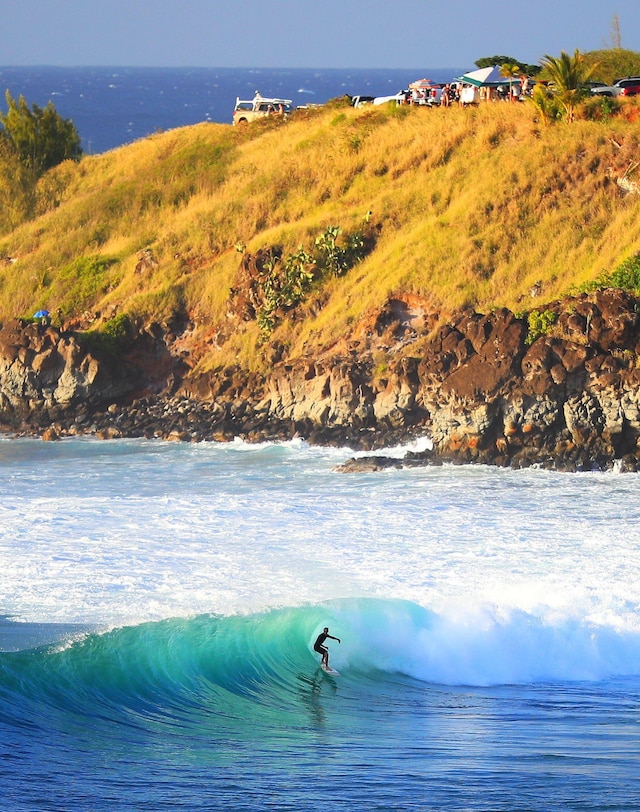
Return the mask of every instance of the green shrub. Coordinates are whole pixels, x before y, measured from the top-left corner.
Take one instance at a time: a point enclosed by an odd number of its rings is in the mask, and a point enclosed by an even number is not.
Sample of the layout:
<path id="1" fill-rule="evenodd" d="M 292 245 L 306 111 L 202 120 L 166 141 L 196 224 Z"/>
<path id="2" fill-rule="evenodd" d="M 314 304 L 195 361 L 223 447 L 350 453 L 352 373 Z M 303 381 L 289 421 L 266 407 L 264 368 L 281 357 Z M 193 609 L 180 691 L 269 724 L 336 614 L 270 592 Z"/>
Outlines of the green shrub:
<path id="1" fill-rule="evenodd" d="M 528 323 L 528 333 L 524 343 L 531 345 L 540 337 L 547 334 L 557 319 L 557 314 L 549 309 L 542 312 L 534 310 L 529 313 L 527 321 Z"/>
<path id="2" fill-rule="evenodd" d="M 262 266 L 260 281 L 262 303 L 256 312 L 257 321 L 263 335 L 267 335 L 275 328 L 277 321 L 277 310 L 284 308 L 290 308 L 299 303 L 310 289 L 314 278 L 314 258 L 310 255 L 300 246 L 297 253 L 290 255 L 283 263 L 277 251 L 271 251 Z"/>
<path id="3" fill-rule="evenodd" d="M 628 290 L 640 290 L 640 253 L 630 257 L 618 266 L 613 272 L 610 277 L 610 286 Z"/>
<path id="4" fill-rule="evenodd" d="M 59 290 L 58 294 L 62 309 L 70 313 L 75 313 L 92 306 L 98 298 L 102 296 L 115 281 L 107 271 L 119 261 L 115 258 L 98 255 L 80 257 L 74 260 L 61 270 L 56 280 Z"/>
<path id="5" fill-rule="evenodd" d="M 6 113 L 0 113 L 0 122 L 2 126 L 0 137 L 9 141 L 15 148 L 22 163 L 35 172 L 37 178 L 46 171 L 68 159 L 78 160 L 82 156 L 81 139 L 71 119 L 63 119 L 57 112 L 51 100 L 44 109 L 33 103 L 30 107 L 22 95 L 16 102 L 7 89 L 5 96 L 8 109 Z"/>
<path id="6" fill-rule="evenodd" d="M 105 322 L 98 330 L 92 330 L 80 335 L 81 343 L 85 349 L 95 354 L 111 357 L 117 356 L 125 347 L 133 335 L 133 326 L 128 314 L 121 314 Z"/>
<path id="7" fill-rule="evenodd" d="M 589 120 L 606 122 L 610 120 L 621 107 L 620 101 L 614 98 L 601 95 L 597 95 L 584 101 L 581 109 L 582 117 Z"/>
<path id="8" fill-rule="evenodd" d="M 374 232 L 366 227 L 345 236 L 342 243 L 337 242 L 342 232 L 339 226 L 330 226 L 315 240 L 313 256 L 300 245 L 296 252 L 283 260 L 279 249 L 273 248 L 267 252 L 267 257 L 262 263 L 258 280 L 261 303 L 256 312 L 256 318 L 263 336 L 268 336 L 278 324 L 278 311 L 293 308 L 303 300 L 315 284 L 327 276 L 342 276 L 364 258 L 374 245 Z M 242 253 L 243 246 L 238 247 Z"/>
<path id="9" fill-rule="evenodd" d="M 640 291 L 640 252 L 630 257 L 624 261 L 611 272 L 603 272 L 594 280 L 585 284 L 578 289 L 582 292 L 590 292 L 607 288 L 615 288 L 632 291 Z"/>
<path id="10" fill-rule="evenodd" d="M 345 244 L 341 246 L 337 242 L 342 230 L 336 226 L 329 226 L 321 236 L 315 240 L 316 256 L 316 263 L 321 274 L 327 273 L 334 276 L 341 276 L 363 258 L 364 240 L 361 231 L 347 236 Z"/>
<path id="11" fill-rule="evenodd" d="M 389 115 L 392 117 L 402 119 L 410 115 L 413 111 L 412 107 L 408 105 L 399 105 L 394 102 L 392 107 L 390 103 Z"/>

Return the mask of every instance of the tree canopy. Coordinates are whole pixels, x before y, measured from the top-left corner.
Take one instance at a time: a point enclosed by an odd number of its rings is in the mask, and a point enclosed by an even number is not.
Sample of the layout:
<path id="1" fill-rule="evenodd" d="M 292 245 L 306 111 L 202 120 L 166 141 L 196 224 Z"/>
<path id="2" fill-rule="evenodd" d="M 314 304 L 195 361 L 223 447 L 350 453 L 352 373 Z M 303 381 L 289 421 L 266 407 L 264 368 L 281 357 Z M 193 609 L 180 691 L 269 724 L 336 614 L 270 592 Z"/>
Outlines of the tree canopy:
<path id="1" fill-rule="evenodd" d="M 32 216 L 36 210 L 37 191 L 39 184 L 48 170 L 68 159 L 78 160 L 82 154 L 80 138 L 72 121 L 60 117 L 51 101 L 44 109 L 35 104 L 29 106 L 22 95 L 16 102 L 8 90 L 5 96 L 8 108 L 6 113 L 0 112 L 0 234 L 7 233 Z"/>
<path id="2" fill-rule="evenodd" d="M 629 76 L 640 76 L 640 52 L 619 48 L 610 48 L 601 50 L 591 51 L 584 54 L 587 63 L 594 66 L 594 78 L 610 84 L 617 79 Z"/>
<path id="3" fill-rule="evenodd" d="M 518 60 L 511 56 L 501 55 L 496 55 L 488 57 L 483 57 L 475 61 L 475 65 L 480 69 L 486 67 L 501 66 L 507 64 L 517 66 L 520 73 L 530 76 L 536 76 L 540 71 L 542 66 L 529 64 Z"/>
<path id="4" fill-rule="evenodd" d="M 6 139 L 0 137 L 0 235 L 9 232 L 29 217 L 35 206 L 35 189 L 36 185 L 33 173 L 25 165 L 21 163 L 12 144 Z"/>
<path id="5" fill-rule="evenodd" d="M 30 108 L 22 94 L 16 102 L 8 90 L 5 96 L 8 108 L 6 113 L 0 113 L 0 122 L 3 128 L 0 132 L 0 136 L 11 144 L 17 155 L 20 162 L 38 177 L 49 169 L 67 159 L 79 159 L 82 154 L 80 137 L 72 121 L 61 117 L 51 101 L 43 109 L 33 102 Z"/>

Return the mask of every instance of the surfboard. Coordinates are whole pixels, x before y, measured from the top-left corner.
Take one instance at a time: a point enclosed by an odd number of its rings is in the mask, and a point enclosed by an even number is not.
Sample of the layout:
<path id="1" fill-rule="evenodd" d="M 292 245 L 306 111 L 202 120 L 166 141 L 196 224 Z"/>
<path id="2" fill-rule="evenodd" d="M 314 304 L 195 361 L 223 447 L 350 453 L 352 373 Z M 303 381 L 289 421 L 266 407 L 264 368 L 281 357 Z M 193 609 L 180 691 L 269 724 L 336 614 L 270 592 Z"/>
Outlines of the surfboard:
<path id="1" fill-rule="evenodd" d="M 320 666 L 325 673 L 332 675 L 339 675 L 339 672 L 329 666 L 326 666 L 321 664 L 321 666 Z"/>

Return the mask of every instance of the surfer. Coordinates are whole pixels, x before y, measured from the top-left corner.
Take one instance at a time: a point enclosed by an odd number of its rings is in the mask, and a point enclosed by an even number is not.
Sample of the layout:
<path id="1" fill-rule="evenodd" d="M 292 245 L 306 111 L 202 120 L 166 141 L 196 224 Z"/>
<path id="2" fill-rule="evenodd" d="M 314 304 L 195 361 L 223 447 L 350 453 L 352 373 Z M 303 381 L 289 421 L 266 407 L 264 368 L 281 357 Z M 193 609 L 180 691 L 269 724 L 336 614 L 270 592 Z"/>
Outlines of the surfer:
<path id="1" fill-rule="evenodd" d="M 341 643 L 340 639 L 329 634 L 329 630 L 326 626 L 322 633 L 318 635 L 313 647 L 314 650 L 322 655 L 321 665 L 326 668 L 328 668 L 329 654 L 328 648 L 324 644 L 326 638 L 336 640 L 339 644 Z"/>

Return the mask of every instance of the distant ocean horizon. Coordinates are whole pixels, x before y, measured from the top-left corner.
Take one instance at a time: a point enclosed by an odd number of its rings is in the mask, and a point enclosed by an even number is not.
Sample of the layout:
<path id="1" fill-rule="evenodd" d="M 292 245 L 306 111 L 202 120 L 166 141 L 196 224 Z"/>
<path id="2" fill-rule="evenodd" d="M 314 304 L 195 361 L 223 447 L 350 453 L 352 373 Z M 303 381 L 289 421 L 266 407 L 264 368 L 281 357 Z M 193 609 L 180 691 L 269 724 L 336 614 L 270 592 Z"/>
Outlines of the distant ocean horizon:
<path id="1" fill-rule="evenodd" d="M 427 77 L 438 83 L 449 81 L 472 67 L 450 68 L 382 69 L 192 68 L 10 66 L 0 67 L 1 111 L 7 111 L 4 96 L 7 89 L 15 99 L 23 95 L 29 104 L 35 103 L 43 108 L 51 100 L 62 117 L 72 119 L 81 137 L 84 151 L 90 154 L 101 153 L 157 132 L 203 122 L 230 123 L 236 97 L 252 98 L 257 89 L 262 95 L 291 99 L 295 107 L 311 103 L 320 104 L 343 95 L 387 95 L 406 88 L 411 81 Z"/>

